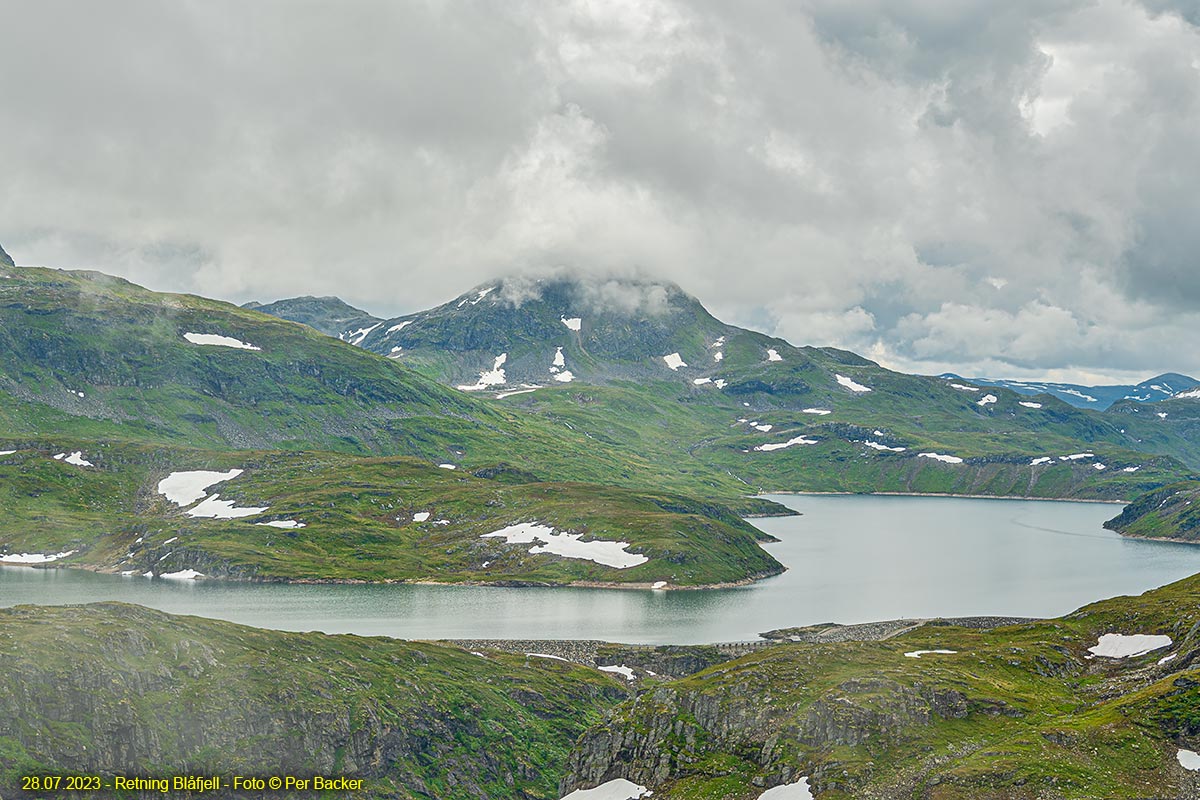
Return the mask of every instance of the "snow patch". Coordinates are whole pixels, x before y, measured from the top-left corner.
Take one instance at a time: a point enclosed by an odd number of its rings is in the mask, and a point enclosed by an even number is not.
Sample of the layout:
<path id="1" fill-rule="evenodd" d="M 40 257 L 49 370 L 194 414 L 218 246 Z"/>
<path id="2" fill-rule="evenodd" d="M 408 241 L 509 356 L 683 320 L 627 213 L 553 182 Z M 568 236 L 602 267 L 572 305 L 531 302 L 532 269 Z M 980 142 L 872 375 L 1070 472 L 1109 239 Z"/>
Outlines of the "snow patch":
<path id="1" fill-rule="evenodd" d="M 892 447 L 872 441 L 868 440 L 863 442 L 864 445 L 870 448 L 881 451 L 899 452 L 903 452 L 907 449 L 904 447 Z"/>
<path id="2" fill-rule="evenodd" d="M 270 507 L 236 507 L 235 501 L 225 501 L 219 499 L 219 494 L 214 494 L 185 512 L 188 516 L 197 518 L 235 519 L 259 514 L 265 512 Z"/>
<path id="3" fill-rule="evenodd" d="M 1143 634 L 1129 635 L 1109 633 L 1100 636 L 1097 645 L 1088 649 L 1093 655 L 1102 657 L 1119 659 L 1140 656 L 1155 650 L 1171 646 L 1173 642 L 1169 636 L 1161 635 L 1147 635 Z"/>
<path id="4" fill-rule="evenodd" d="M 1176 394 L 1174 397 L 1178 399 L 1196 398 L 1200 398 L 1200 387 Z"/>
<path id="5" fill-rule="evenodd" d="M 0 450 L 0 456 L 5 456 L 13 454 L 17 452 L 16 450 Z"/>
<path id="6" fill-rule="evenodd" d="M 1074 389 L 1060 389 L 1061 393 L 1076 396 L 1081 398 L 1088 402 L 1097 402 L 1096 398 Z"/>
<path id="7" fill-rule="evenodd" d="M 161 573 L 158 577 L 171 580 L 193 580 L 197 578 L 204 577 L 204 574 L 192 569 L 186 569 L 170 573 Z"/>
<path id="8" fill-rule="evenodd" d="M 952 383 L 949 385 L 953 388 L 964 391 L 973 392 L 977 392 L 981 390 L 977 387 L 973 387 L 961 384 L 956 383 Z"/>
<path id="9" fill-rule="evenodd" d="M 778 362 L 783 360 L 779 353 L 774 349 L 767 349 L 768 359 L 769 362 Z"/>
<path id="10" fill-rule="evenodd" d="M 528 657 L 533 657 L 554 660 L 567 663 L 572 663 L 567 659 L 556 655 L 530 652 L 525 654 Z"/>
<path id="11" fill-rule="evenodd" d="M 348 331 L 338 338 L 344 338 L 349 344 L 359 346 L 368 335 L 384 323 L 381 322 L 366 328 L 361 328 L 355 331 Z"/>
<path id="12" fill-rule="evenodd" d="M 759 800 L 813 800 L 814 797 L 809 786 L 807 777 L 802 777 L 795 783 L 776 786 L 769 789 L 759 795 Z"/>
<path id="13" fill-rule="evenodd" d="M 1043 464 L 1052 462 L 1054 458 L 1050 457 L 1040 457 L 1032 460 L 1030 463 L 1031 466 L 1035 466 Z"/>
<path id="14" fill-rule="evenodd" d="M 447 463 L 442 463 L 437 466 L 440 468 L 450 470 L 456 470 L 457 466 L 453 464 Z"/>
<path id="15" fill-rule="evenodd" d="M 761 432 L 769 432 L 774 426 L 770 424 L 753 424 L 752 427 Z"/>
<path id="16" fill-rule="evenodd" d="M 863 393 L 872 391 L 871 388 L 858 383 L 849 377 L 838 374 L 835 375 L 837 383 L 857 393 Z"/>
<path id="17" fill-rule="evenodd" d="M 567 383 L 574 381 L 574 376 L 572 372 L 568 370 L 563 371 L 554 375 L 554 380 L 558 382 Z"/>
<path id="18" fill-rule="evenodd" d="M 627 569 L 650 561 L 645 555 L 627 552 L 628 542 L 600 540 L 586 542 L 580 541 L 583 534 L 560 533 L 548 526 L 536 523 L 518 523 L 484 535 L 480 538 L 504 538 L 508 544 L 534 544 L 528 552 L 532 554 L 548 553 L 572 559 L 587 560 L 618 569 Z"/>
<path id="19" fill-rule="evenodd" d="M 581 318 L 576 317 L 574 318 L 570 318 L 560 317 L 560 320 L 564 326 L 573 331 L 578 332 L 581 330 Z"/>
<path id="20" fill-rule="evenodd" d="M 267 526 L 280 529 L 298 529 L 306 527 L 305 523 L 290 519 L 276 520 L 264 522 L 259 522 L 254 524 L 261 526 Z"/>
<path id="21" fill-rule="evenodd" d="M 561 800 L 636 800 L 649 797 L 654 793 L 644 787 L 622 778 L 618 778 L 606 782 L 592 789 L 578 789 L 564 796 Z"/>
<path id="22" fill-rule="evenodd" d="M 1173 653 L 1162 658 L 1157 661 L 1157 665 L 1161 666 L 1166 664 L 1175 659 L 1178 655 L 1177 653 Z"/>
<path id="23" fill-rule="evenodd" d="M 205 497 L 209 487 L 236 477 L 244 472 L 240 469 L 231 469 L 226 472 L 206 471 L 185 471 L 173 472 L 157 484 L 157 492 L 179 507 L 184 507 Z"/>
<path id="24" fill-rule="evenodd" d="M 256 351 L 260 351 L 261 348 L 246 342 L 241 341 L 235 338 L 221 335 L 211 334 L 205 334 L 188 332 L 184 334 L 184 338 L 191 343 L 199 345 L 221 346 L 230 348 Z"/>
<path id="25" fill-rule="evenodd" d="M 1165 412 L 1157 412 L 1156 415 L 1157 416 L 1161 419 L 1166 419 L 1169 415 Z"/>
<path id="26" fill-rule="evenodd" d="M 714 361 L 718 362 L 722 361 L 724 357 L 724 353 L 721 351 L 716 351 L 713 355 Z"/>
<path id="27" fill-rule="evenodd" d="M 1133 466 L 1131 467 L 1127 467 L 1123 469 L 1123 472 L 1129 473 L 1133 473 L 1139 471 L 1141 467 L 1139 466 Z"/>
<path id="28" fill-rule="evenodd" d="M 552 362 L 552 365 L 560 368 L 565 366 L 565 359 L 562 352 L 563 348 L 561 347 L 557 347 L 555 355 Z"/>
<path id="29" fill-rule="evenodd" d="M 1069 461 L 1079 460 L 1085 458 L 1092 458 L 1096 454 L 1089 452 L 1079 453 L 1059 457 L 1062 460 L 1071 460 Z"/>
<path id="30" fill-rule="evenodd" d="M 707 377 L 703 378 L 698 378 L 693 380 L 693 385 L 702 385 L 712 383 L 712 379 Z"/>
<path id="31" fill-rule="evenodd" d="M 52 562 L 73 555 L 78 550 L 71 550 L 53 554 L 25 553 L 4 555 L 0 555 L 0 563 L 15 564 L 40 564 Z"/>
<path id="32" fill-rule="evenodd" d="M 832 413 L 832 411 L 828 409 L 814 408 L 807 408 L 802 410 L 802 413 L 824 416 Z"/>
<path id="33" fill-rule="evenodd" d="M 1200 754 L 1190 750 L 1179 749 L 1177 753 L 1177 762 L 1184 768 L 1191 771 L 1200 771 Z"/>
<path id="34" fill-rule="evenodd" d="M 945 649 L 935 649 L 933 650 L 917 650 L 904 653 L 904 656 L 910 658 L 919 659 L 922 655 L 933 654 L 956 654 L 956 651 Z"/>
<path id="35" fill-rule="evenodd" d="M 1019 405 L 1028 408 L 1035 409 L 1039 409 L 1044 406 L 1040 403 L 1029 401 L 1019 401 Z"/>
<path id="36" fill-rule="evenodd" d="M 1093 468 L 1098 471 L 1102 471 L 1107 469 L 1106 465 L 1102 463 L 1093 463 Z"/>
<path id="37" fill-rule="evenodd" d="M 679 368 L 688 366 L 683 360 L 678 352 L 675 352 L 662 357 L 667 367 L 676 372 Z"/>
<path id="38" fill-rule="evenodd" d="M 919 457 L 928 458 L 951 464 L 959 464 L 963 463 L 963 459 L 955 456 L 940 454 L 932 452 L 918 454 Z"/>
<path id="39" fill-rule="evenodd" d="M 819 440 L 809 439 L 802 435 L 781 443 L 770 443 L 757 446 L 753 448 L 755 451 L 768 452 L 787 448 L 796 445 L 810 445 L 817 444 Z"/>
<path id="40" fill-rule="evenodd" d="M 83 458 L 82 451 L 74 451 L 69 454 L 65 453 L 56 454 L 53 458 L 76 466 L 82 466 L 91 467 L 95 466 L 93 463 Z"/>
<path id="41" fill-rule="evenodd" d="M 496 394 L 496 399 L 503 399 L 511 396 L 534 392 L 542 386 L 531 386 L 531 387 L 513 391 Z"/>
<path id="42" fill-rule="evenodd" d="M 659 590 L 665 588 L 667 585 L 667 581 L 660 581 L 653 582 L 651 588 L 655 590 Z"/>
<path id="43" fill-rule="evenodd" d="M 627 681 L 632 681 L 636 678 L 632 668 L 622 665 L 617 665 L 613 666 L 601 666 L 596 669 L 603 672 L 622 675 Z"/>
<path id="44" fill-rule="evenodd" d="M 495 357 L 492 370 L 481 372 L 476 384 L 472 385 L 460 385 L 456 387 L 463 391 L 478 391 L 493 386 L 502 385 L 506 383 L 505 371 L 503 367 L 507 360 L 507 353 L 503 353 Z"/>
<path id="45" fill-rule="evenodd" d="M 413 522 L 425 522 L 430 518 L 431 514 L 430 512 L 418 512 L 413 514 Z"/>
<path id="46" fill-rule="evenodd" d="M 407 321 L 404 321 L 390 327 L 385 331 L 385 335 L 389 335 L 400 331 L 413 323 L 412 319 Z"/>
<path id="47" fill-rule="evenodd" d="M 984 406 L 997 403 L 998 399 L 995 395 L 987 394 L 979 401 L 978 401 L 977 405 Z"/>

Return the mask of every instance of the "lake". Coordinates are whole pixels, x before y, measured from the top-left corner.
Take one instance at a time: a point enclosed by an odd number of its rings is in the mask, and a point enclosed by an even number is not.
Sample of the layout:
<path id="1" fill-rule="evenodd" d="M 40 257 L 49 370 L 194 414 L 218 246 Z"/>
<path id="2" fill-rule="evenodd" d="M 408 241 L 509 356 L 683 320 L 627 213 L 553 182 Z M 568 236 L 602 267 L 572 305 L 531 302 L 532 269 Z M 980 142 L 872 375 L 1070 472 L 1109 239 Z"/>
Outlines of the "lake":
<path id="1" fill-rule="evenodd" d="M 790 569 L 782 575 L 735 589 L 684 591 L 510 588 L 406 585 L 292 585 L 170 581 L 96 574 L 82 571 L 0 567 L 0 606 L 120 600 L 172 612 L 224 619 L 265 628 L 415 638 L 577 638 L 639 643 L 696 643 L 745 640 L 770 629 L 830 621 L 848 623 L 907 617 L 989 615 L 1054 617 L 1101 598 L 1142 592 L 1200 571 L 1200 546 L 1125 539 L 1100 527 L 1121 509 L 1108 504 L 924 497 L 770 495 L 773 499 L 801 512 L 802 516 L 752 520 L 782 541 L 765 547 Z"/>

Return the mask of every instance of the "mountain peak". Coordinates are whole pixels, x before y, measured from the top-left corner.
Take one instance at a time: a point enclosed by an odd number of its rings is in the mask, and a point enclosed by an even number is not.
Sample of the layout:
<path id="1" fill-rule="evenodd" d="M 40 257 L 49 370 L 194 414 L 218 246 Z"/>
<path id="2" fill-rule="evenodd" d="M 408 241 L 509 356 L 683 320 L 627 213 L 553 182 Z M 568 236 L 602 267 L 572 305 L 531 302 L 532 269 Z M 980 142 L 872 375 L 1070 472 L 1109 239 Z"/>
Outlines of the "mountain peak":
<path id="1" fill-rule="evenodd" d="M 241 307 L 289 320 L 305 324 L 327 335 L 342 338 L 349 332 L 362 331 L 383 321 L 367 312 L 352 306 L 334 296 L 316 297 L 306 296 L 284 299 L 265 304 L 247 303 Z"/>
<path id="2" fill-rule="evenodd" d="M 694 311 L 703 309 L 699 301 L 672 282 L 640 276 L 595 276 L 557 272 L 545 275 L 507 275 L 482 284 L 447 304 L 456 308 L 475 306 L 486 299 L 488 304 L 501 304 L 519 309 L 530 303 L 554 306 L 567 313 L 598 315 L 607 314 L 629 317 L 651 317 L 674 311 Z"/>

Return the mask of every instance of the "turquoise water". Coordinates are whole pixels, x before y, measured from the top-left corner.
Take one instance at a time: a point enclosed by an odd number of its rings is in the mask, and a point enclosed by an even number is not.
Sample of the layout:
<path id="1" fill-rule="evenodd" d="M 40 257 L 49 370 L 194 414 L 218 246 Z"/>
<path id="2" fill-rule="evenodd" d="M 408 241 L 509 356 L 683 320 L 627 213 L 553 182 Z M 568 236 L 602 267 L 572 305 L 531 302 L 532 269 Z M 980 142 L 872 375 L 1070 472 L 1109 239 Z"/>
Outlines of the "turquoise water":
<path id="1" fill-rule="evenodd" d="M 1100 598 L 1141 592 L 1200 571 L 1200 546 L 1125 539 L 1100 527 L 1120 507 L 1105 504 L 915 497 L 771 495 L 803 516 L 753 520 L 754 524 L 782 540 L 766 547 L 789 571 L 745 588 L 662 592 L 623 590 L 413 586 L 243 584 L 214 581 L 180 582 L 95 574 L 81 571 L 0 567 L 0 605 L 80 603 L 107 600 L 136 603 L 174 613 L 212 617 L 268 628 L 421 638 L 590 638 L 629 642 L 694 643 L 752 639 L 769 629 L 829 621 L 848 623 L 904 617 L 982 615 L 1055 616 Z"/>

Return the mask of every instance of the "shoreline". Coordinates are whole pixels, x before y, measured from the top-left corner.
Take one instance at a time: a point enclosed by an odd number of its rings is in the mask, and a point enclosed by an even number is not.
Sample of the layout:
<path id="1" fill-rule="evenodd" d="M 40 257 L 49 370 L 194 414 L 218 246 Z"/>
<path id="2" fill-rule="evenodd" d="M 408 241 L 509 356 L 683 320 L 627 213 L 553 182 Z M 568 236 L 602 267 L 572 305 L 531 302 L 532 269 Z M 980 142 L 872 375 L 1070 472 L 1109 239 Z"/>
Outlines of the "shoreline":
<path id="1" fill-rule="evenodd" d="M 263 578 L 205 575 L 192 580 L 250 584 L 299 585 L 327 585 L 400 586 L 404 585 L 450 587 L 463 586 L 481 588 L 542 588 L 551 589 L 572 588 L 653 591 L 689 591 L 740 588 L 786 573 L 790 568 L 781 565 L 781 570 L 755 574 L 739 580 L 707 584 L 680 585 L 665 581 L 613 582 L 580 580 L 560 583 L 514 579 L 491 581 L 468 580 L 458 581 L 437 580 L 429 578 L 372 580 L 349 578 Z M 121 572 L 113 571 L 97 565 L 48 562 L 35 564 L 25 563 L 0 563 L 0 567 L 52 570 L 77 570 L 106 575 L 121 576 Z M 129 577 L 145 578 L 140 574 Z M 154 579 L 162 579 L 158 574 Z"/>
<path id="2" fill-rule="evenodd" d="M 1091 503 L 1128 506 L 1129 500 L 1116 500 L 1073 498 L 1057 498 L 1030 496 L 1005 496 L 970 494 L 919 492 L 893 492 L 889 491 L 869 492 L 839 491 L 816 491 L 770 490 L 754 497 L 764 498 L 769 495 L 812 496 L 858 496 L 935 497 L 1007 501 L 1031 501 L 1081 503 Z"/>

